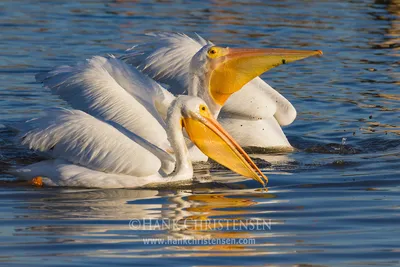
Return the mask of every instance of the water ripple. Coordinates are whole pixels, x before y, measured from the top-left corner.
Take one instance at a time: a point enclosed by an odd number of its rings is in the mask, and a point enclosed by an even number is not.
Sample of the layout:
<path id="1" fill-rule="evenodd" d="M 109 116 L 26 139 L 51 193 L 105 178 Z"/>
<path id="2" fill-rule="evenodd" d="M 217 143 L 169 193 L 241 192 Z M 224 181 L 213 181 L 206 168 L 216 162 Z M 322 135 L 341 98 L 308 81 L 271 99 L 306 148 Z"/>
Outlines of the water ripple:
<path id="1" fill-rule="evenodd" d="M 255 1 L 182 1 L 178 4 L 171 1 L 91 1 L 87 0 L 59 2 L 51 1 L 29 1 L 16 5 L 14 1 L 4 0 L 0 5 L 1 23 L 0 62 L 0 199 L 3 204 L 0 208 L 0 262 L 9 265 L 81 265 L 85 263 L 95 265 L 211 265 L 340 266 L 396 266 L 400 264 L 398 255 L 400 166 L 399 116 L 400 104 L 399 86 L 400 1 L 302 1 L 286 0 L 277 2 Z M 255 181 L 244 179 L 212 164 L 198 166 L 196 183 L 175 188 L 132 190 L 80 190 L 31 187 L 14 181 L 7 169 L 42 160 L 40 156 L 15 144 L 15 134 L 7 125 L 40 115 L 43 109 L 67 105 L 34 81 L 34 74 L 57 65 L 70 64 L 93 55 L 118 54 L 135 44 L 146 41 L 144 34 L 153 31 L 196 32 L 216 43 L 232 46 L 274 47 L 322 49 L 325 56 L 283 65 L 264 74 L 263 78 L 288 98 L 297 108 L 298 117 L 294 123 L 284 129 L 295 148 L 295 152 L 252 150 L 258 163 L 269 177 L 269 191 L 263 192 Z M 245 244 L 173 244 L 173 240 L 209 240 L 255 241 Z M 146 220 L 177 222 L 178 229 L 145 229 Z M 270 229 L 250 230 L 250 219 L 270 223 Z M 170 244 L 144 244 L 144 238 L 172 239 Z M 214 227 L 202 229 L 200 225 L 215 220 L 222 223 L 222 229 Z M 142 229 L 130 229 L 130 222 L 136 218 L 141 224 Z"/>

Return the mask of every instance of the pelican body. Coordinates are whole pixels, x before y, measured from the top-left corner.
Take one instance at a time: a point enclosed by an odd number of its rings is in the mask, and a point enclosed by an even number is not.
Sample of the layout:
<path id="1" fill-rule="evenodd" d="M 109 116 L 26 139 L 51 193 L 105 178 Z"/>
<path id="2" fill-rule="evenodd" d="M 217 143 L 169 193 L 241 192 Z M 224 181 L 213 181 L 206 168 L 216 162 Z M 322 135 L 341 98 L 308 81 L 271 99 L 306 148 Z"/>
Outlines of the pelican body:
<path id="1" fill-rule="evenodd" d="M 182 130 L 185 128 L 191 140 L 208 156 L 225 166 L 238 173 L 256 180 L 265 185 L 266 178 L 243 150 L 213 117 L 204 101 L 197 97 L 181 96 L 175 99 L 168 111 L 167 120 L 167 131 L 171 145 L 175 152 L 176 162 L 175 170 L 168 176 L 159 171 L 162 161 L 156 156 L 164 153 L 168 156 L 167 152 L 159 151 L 150 144 L 144 141 L 140 142 L 132 133 L 127 132 L 116 125 L 112 125 L 97 119 L 79 110 L 60 110 L 53 112 L 46 117 L 31 121 L 34 125 L 33 129 L 23 134 L 22 143 L 42 152 L 51 152 L 57 159 L 44 161 L 16 170 L 15 174 L 28 180 L 34 177 L 40 177 L 43 184 L 50 186 L 61 186 L 95 188 L 132 188 L 141 187 L 151 184 L 161 184 L 178 182 L 193 179 L 193 169 Z"/>

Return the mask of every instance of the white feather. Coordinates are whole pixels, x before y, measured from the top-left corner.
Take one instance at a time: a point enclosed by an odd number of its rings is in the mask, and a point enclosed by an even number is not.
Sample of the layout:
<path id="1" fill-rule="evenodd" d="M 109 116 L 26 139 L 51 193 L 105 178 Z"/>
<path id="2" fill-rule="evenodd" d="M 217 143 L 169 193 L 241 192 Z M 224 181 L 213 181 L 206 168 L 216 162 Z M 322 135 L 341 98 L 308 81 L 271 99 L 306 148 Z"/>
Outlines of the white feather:
<path id="1" fill-rule="evenodd" d="M 54 110 L 49 114 L 41 118 L 29 121 L 33 129 L 25 133 L 21 133 L 21 138 L 22 144 L 27 146 L 31 149 L 50 153 L 52 157 L 58 158 L 96 170 L 104 172 L 137 176 L 147 176 L 158 172 L 161 165 L 160 159 L 150 152 L 144 147 L 133 141 L 128 137 L 112 126 L 93 117 L 79 110 Z M 131 133 L 131 137 L 135 134 Z"/>
<path id="2" fill-rule="evenodd" d="M 82 110 L 90 114 L 103 120 L 115 122 L 130 131 L 138 135 L 157 146 L 165 150 L 170 148 L 165 130 L 165 124 L 157 108 L 162 109 L 161 112 L 166 112 L 166 108 L 173 100 L 174 96 L 155 82 L 127 64 L 120 60 L 113 57 L 109 58 L 96 56 L 84 62 L 80 63 L 74 66 L 60 66 L 49 72 L 37 75 L 37 80 L 41 82 L 54 93 L 59 95 L 62 99 L 68 102 L 73 108 Z"/>

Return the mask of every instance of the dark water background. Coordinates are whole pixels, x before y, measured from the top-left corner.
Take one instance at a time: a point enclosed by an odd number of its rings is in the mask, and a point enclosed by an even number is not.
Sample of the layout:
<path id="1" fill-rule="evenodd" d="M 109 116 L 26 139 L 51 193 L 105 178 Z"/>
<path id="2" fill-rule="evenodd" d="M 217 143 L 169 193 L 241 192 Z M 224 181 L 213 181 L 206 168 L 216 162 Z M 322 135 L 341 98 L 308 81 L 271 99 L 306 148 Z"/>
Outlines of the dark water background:
<path id="1" fill-rule="evenodd" d="M 196 32 L 218 44 L 237 46 L 300 48 L 324 50 L 324 56 L 285 65 L 266 73 L 263 78 L 285 95 L 298 109 L 298 119 L 284 130 L 298 152 L 281 155 L 255 155 L 273 162 L 273 166 L 264 169 L 270 180 L 268 192 L 260 192 L 256 183 L 220 170 L 212 170 L 214 181 L 174 190 L 98 190 L 40 189 L 4 182 L 0 184 L 0 265 L 78 264 L 112 265 L 116 264 L 160 266 L 261 265 L 288 266 L 306 264 L 329 266 L 400 266 L 400 90 L 400 1 L 175 1 L 28 1 L 2 0 L 0 4 L 0 124 L 4 125 L 39 115 L 44 108 L 66 105 L 34 81 L 34 74 L 56 65 L 71 64 L 93 55 L 120 54 L 128 47 L 146 40 L 142 33 L 158 31 Z M 153 229 L 131 230 L 128 224 L 131 219 L 147 220 L 190 220 L 196 222 L 209 219 L 232 220 L 270 220 L 271 229 L 258 230 L 240 229 Z M 13 133 L 7 128 L 0 126 L 0 178 L 4 181 L 14 178 L 4 173 L 6 169 L 36 161 L 38 157 L 13 143 Z M 255 239 L 256 244 L 212 245 L 145 245 L 142 238 L 209 238 Z"/>

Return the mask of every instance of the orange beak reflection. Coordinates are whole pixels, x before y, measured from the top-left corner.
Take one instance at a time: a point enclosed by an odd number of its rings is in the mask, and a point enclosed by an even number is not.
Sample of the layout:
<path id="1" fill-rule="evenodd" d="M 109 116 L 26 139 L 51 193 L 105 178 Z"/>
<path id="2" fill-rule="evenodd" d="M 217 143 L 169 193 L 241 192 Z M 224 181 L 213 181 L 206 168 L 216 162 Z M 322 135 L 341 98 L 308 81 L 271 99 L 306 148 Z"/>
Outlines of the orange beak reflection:
<path id="1" fill-rule="evenodd" d="M 228 48 L 214 47 L 215 54 L 212 58 L 209 75 L 209 87 L 210 93 L 216 103 L 220 105 L 223 105 L 230 95 L 241 89 L 244 85 L 256 77 L 269 70 L 280 65 L 306 58 L 311 56 L 322 55 L 322 51 L 277 49 L 250 49 Z"/>
<path id="2" fill-rule="evenodd" d="M 188 134 L 193 143 L 205 154 L 220 164 L 243 176 L 251 178 L 259 182 L 264 186 L 268 181 L 267 177 L 263 174 L 246 153 L 240 146 L 222 127 L 212 116 L 212 115 L 207 112 L 207 114 L 202 114 L 202 121 L 190 118 L 183 118 L 183 126 L 185 127 Z"/>

